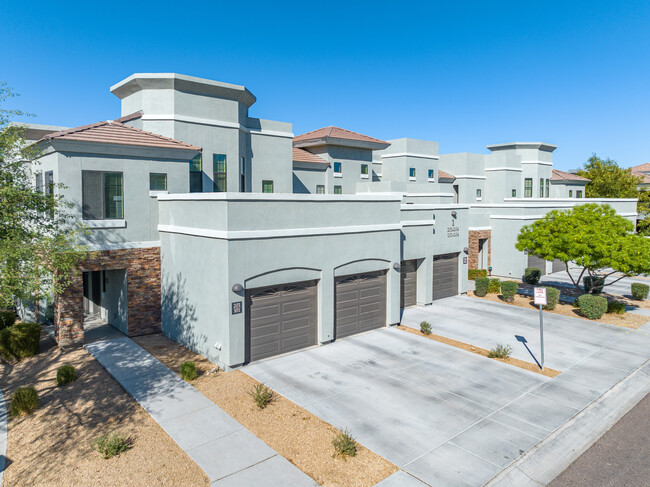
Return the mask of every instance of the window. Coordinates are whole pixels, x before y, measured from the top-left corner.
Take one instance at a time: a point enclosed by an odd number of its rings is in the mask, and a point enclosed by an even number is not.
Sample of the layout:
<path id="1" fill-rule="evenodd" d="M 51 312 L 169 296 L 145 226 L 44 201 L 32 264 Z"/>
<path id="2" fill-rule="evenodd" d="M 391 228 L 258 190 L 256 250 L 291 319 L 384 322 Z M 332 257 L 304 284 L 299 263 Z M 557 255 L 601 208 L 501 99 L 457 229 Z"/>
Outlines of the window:
<path id="1" fill-rule="evenodd" d="M 576 198 L 582 198 L 582 193 L 584 193 L 580 190 L 577 190 L 576 193 Z"/>
<path id="2" fill-rule="evenodd" d="M 416 178 L 416 169 L 414 168 L 410 168 L 409 171 L 409 180 L 415 180 Z"/>
<path id="3" fill-rule="evenodd" d="M 512 197 L 515 198 L 517 197 L 517 191 L 516 189 L 512 189 Z"/>
<path id="4" fill-rule="evenodd" d="M 246 184 L 245 163 L 245 157 L 241 157 L 240 164 L 240 192 L 245 192 L 246 190 Z"/>
<path id="5" fill-rule="evenodd" d="M 214 192 L 227 192 L 227 182 L 226 155 L 220 154 L 213 154 L 213 170 Z"/>
<path id="6" fill-rule="evenodd" d="M 546 186 L 545 197 L 548 198 L 550 197 L 550 180 L 548 179 L 546 179 Z"/>
<path id="7" fill-rule="evenodd" d="M 39 172 L 35 174 L 35 188 L 36 192 L 43 192 L 43 173 Z"/>
<path id="8" fill-rule="evenodd" d="M 273 181 L 269 180 L 263 180 L 262 183 L 262 192 L 265 193 L 273 193 Z"/>
<path id="9" fill-rule="evenodd" d="M 150 173 L 150 191 L 167 191 L 167 174 L 163 173 Z"/>
<path id="10" fill-rule="evenodd" d="M 540 188 L 539 197 L 542 198 L 544 197 L 544 179 L 542 178 L 540 178 Z"/>
<path id="11" fill-rule="evenodd" d="M 361 164 L 361 178 L 367 179 L 368 177 L 368 165 L 366 164 Z"/>
<path id="12" fill-rule="evenodd" d="M 334 185 L 334 194 L 342 194 L 342 187 L 340 185 L 336 185 L 335 187 Z"/>
<path id="13" fill-rule="evenodd" d="M 435 180 L 434 175 L 434 170 L 430 169 L 429 171 L 428 169 L 428 179 L 431 183 L 432 182 Z"/>
<path id="14" fill-rule="evenodd" d="M 334 165 L 334 172 L 335 176 L 340 176 L 342 173 L 342 164 L 339 162 L 335 162 Z"/>
<path id="15" fill-rule="evenodd" d="M 571 190 L 569 190 L 569 198 L 572 198 L 573 196 L 573 191 Z"/>
<path id="16" fill-rule="evenodd" d="M 54 188 L 53 171 L 49 171 L 45 173 L 45 193 L 49 195 L 53 195 L 54 193 Z"/>
<path id="17" fill-rule="evenodd" d="M 476 198 L 477 200 L 481 200 L 482 198 L 482 190 L 480 189 L 476 189 Z"/>
<path id="18" fill-rule="evenodd" d="M 533 182 L 532 178 L 525 178 L 524 197 L 528 198 L 532 197 L 532 192 Z"/>
<path id="19" fill-rule="evenodd" d="M 316 193 L 319 194 L 325 194 L 325 189 L 324 185 L 317 185 L 316 188 Z"/>
<path id="20" fill-rule="evenodd" d="M 190 192 L 203 192 L 202 183 L 202 154 L 198 154 L 190 160 Z"/>
<path id="21" fill-rule="evenodd" d="M 119 172 L 82 171 L 82 211 L 84 220 L 121 219 L 124 217 L 123 201 L 123 174 Z"/>

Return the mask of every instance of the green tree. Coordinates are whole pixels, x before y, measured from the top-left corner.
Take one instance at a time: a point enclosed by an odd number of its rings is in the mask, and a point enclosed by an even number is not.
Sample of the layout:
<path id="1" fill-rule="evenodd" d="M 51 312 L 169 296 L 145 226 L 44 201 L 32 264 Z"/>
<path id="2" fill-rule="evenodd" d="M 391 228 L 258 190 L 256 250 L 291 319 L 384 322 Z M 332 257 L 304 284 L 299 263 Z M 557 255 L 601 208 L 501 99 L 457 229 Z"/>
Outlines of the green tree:
<path id="1" fill-rule="evenodd" d="M 601 275 L 607 278 L 617 273 L 622 274 L 610 282 L 605 281 L 605 285 L 610 285 L 625 277 L 650 274 L 650 240 L 634 234 L 634 225 L 627 219 L 617 214 L 611 206 L 592 203 L 573 207 L 569 210 L 553 210 L 532 224 L 522 227 L 515 247 L 521 251 L 526 250 L 531 253 L 549 260 L 559 259 L 565 263 L 566 271 L 576 287 L 581 290 L 580 283 L 586 272 L 589 276 Z M 570 261 L 583 268 L 576 280 L 567 266 Z"/>
<path id="2" fill-rule="evenodd" d="M 636 198 L 638 193 L 637 186 L 640 179 L 635 176 L 627 169 L 619 167 L 616 161 L 608 158 L 604 160 L 593 154 L 588 160 L 582 169 L 577 172 L 577 175 L 590 179 L 590 183 L 586 185 L 586 197 L 591 198 Z"/>
<path id="3" fill-rule="evenodd" d="M 638 195 L 637 214 L 638 212 L 637 232 L 641 235 L 650 236 L 650 189 L 644 188 L 639 191 Z"/>
<path id="4" fill-rule="evenodd" d="M 15 95 L 4 83 L 0 83 L 0 309 L 12 306 L 19 300 L 27 301 L 55 292 L 61 292 L 66 286 L 80 259 L 85 256 L 84 249 L 78 242 L 78 235 L 81 230 L 69 211 L 71 205 L 63 200 L 60 195 L 48 194 L 55 192 L 37 190 L 32 183 L 32 171 L 38 172 L 39 149 L 34 146 L 27 146 L 23 137 L 24 127 L 10 123 L 10 118 L 26 115 L 19 110 L 4 109 L 5 102 Z"/>

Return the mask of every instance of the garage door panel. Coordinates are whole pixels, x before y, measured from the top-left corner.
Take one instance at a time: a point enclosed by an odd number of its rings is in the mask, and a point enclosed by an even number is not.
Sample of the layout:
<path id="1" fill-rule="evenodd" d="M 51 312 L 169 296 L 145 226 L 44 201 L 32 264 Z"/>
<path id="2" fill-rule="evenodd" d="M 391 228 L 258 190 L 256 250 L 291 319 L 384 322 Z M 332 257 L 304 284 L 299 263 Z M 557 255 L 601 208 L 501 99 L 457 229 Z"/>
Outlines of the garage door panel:
<path id="1" fill-rule="evenodd" d="M 434 256 L 433 265 L 433 300 L 441 299 L 447 297 L 453 296 L 458 294 L 458 254 L 444 254 Z"/>
<path id="2" fill-rule="evenodd" d="M 381 327 L 385 325 L 386 317 L 386 275 L 384 271 L 380 273 L 362 274 L 339 278 L 336 282 L 336 307 L 335 311 L 336 325 L 336 337 L 339 338 Z"/>
<path id="3" fill-rule="evenodd" d="M 400 267 L 401 268 L 400 275 L 400 289 L 401 293 L 400 300 L 400 307 L 403 308 L 417 305 L 417 260 L 410 260 L 408 261 L 402 261 Z"/>
<path id="4" fill-rule="evenodd" d="M 529 254 L 528 257 L 527 263 L 527 267 L 534 267 L 540 269 L 542 275 L 546 275 L 546 260 L 542 258 L 535 255 Z"/>

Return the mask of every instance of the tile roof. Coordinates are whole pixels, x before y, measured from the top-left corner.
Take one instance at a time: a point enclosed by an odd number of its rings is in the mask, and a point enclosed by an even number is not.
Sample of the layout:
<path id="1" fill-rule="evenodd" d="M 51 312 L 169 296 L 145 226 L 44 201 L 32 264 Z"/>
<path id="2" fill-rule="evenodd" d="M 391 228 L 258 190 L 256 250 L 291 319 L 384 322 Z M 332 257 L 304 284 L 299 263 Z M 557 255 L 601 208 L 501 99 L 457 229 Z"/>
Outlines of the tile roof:
<path id="1" fill-rule="evenodd" d="M 590 182 L 590 180 L 586 178 L 570 173 L 554 169 L 552 171 L 552 176 L 551 180 L 560 181 L 577 181 Z"/>
<path id="2" fill-rule="evenodd" d="M 330 165 L 327 161 L 319 156 L 312 153 L 304 149 L 294 147 L 292 154 L 292 160 L 296 162 L 302 162 L 318 164 L 325 165 Z"/>
<path id="3" fill-rule="evenodd" d="M 640 178 L 640 183 L 643 184 L 650 184 L 650 174 L 644 174 L 644 173 L 633 170 L 632 169 L 632 174 Z"/>
<path id="4" fill-rule="evenodd" d="M 63 140 L 83 142 L 91 142 L 142 147 L 162 148 L 201 151 L 201 148 L 170 138 L 142 130 L 124 124 L 119 121 L 127 121 L 138 117 L 137 112 L 114 121 L 105 121 L 51 133 L 44 136 L 40 141 Z"/>
<path id="5" fill-rule="evenodd" d="M 330 126 L 322 128 L 294 137 L 294 142 L 300 142 L 310 140 L 324 139 L 325 141 L 329 138 L 340 139 L 344 139 L 381 144 L 387 146 L 391 144 L 382 140 L 361 134 L 334 126 Z"/>
<path id="6" fill-rule="evenodd" d="M 646 163 L 644 164 L 643 164 L 631 167 L 630 170 L 633 172 L 650 172 L 650 163 Z"/>
<path id="7" fill-rule="evenodd" d="M 453 180 L 457 179 L 452 175 L 444 171 L 440 170 L 438 170 L 438 179 L 449 179 Z"/>

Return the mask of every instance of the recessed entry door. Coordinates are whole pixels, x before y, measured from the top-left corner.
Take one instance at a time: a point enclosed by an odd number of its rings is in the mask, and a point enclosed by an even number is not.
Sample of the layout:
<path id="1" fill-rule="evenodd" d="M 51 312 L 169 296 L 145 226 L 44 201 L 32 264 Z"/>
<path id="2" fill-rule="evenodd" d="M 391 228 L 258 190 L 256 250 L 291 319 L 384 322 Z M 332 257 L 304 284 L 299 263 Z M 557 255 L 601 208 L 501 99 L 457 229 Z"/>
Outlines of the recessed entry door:
<path id="1" fill-rule="evenodd" d="M 386 326 L 386 271 L 379 272 L 350 275 L 337 278 L 335 282 L 336 289 L 335 314 L 335 337 L 339 338 Z"/>
<path id="2" fill-rule="evenodd" d="M 456 295 L 458 294 L 458 253 L 448 254 L 435 255 L 433 258 L 433 294 L 432 299 L 435 300 Z"/>
<path id="3" fill-rule="evenodd" d="M 528 256 L 527 267 L 532 267 L 537 268 L 541 270 L 541 275 L 546 275 L 546 260 L 542 258 L 535 255 L 529 254 Z"/>
<path id="4" fill-rule="evenodd" d="M 417 305 L 417 260 L 401 261 L 401 300 L 400 307 L 403 308 Z"/>
<path id="5" fill-rule="evenodd" d="M 247 307 L 247 361 L 253 361 L 311 346 L 317 344 L 317 281 L 306 281 L 295 283 L 254 289 L 247 291 L 246 297 Z"/>

